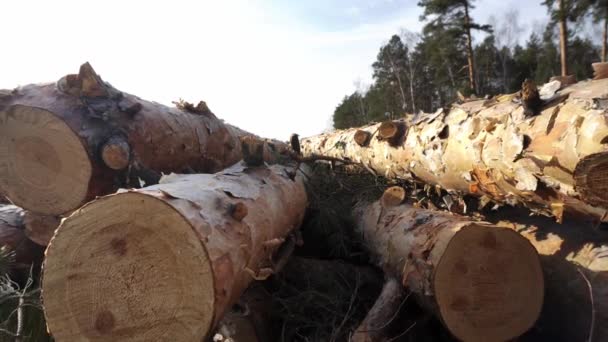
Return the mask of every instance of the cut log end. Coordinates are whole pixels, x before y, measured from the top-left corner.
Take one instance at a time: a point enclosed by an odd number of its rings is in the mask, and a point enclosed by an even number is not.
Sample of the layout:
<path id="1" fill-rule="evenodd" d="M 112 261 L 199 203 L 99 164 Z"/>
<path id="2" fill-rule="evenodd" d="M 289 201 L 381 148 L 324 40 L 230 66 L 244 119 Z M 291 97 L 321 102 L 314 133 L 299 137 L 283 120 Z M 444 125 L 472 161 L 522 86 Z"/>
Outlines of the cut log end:
<path id="1" fill-rule="evenodd" d="M 578 191 L 585 201 L 594 205 L 603 206 L 608 206 L 608 152 L 600 152 L 584 157 L 577 165 L 574 172 L 575 188 Z"/>
<path id="2" fill-rule="evenodd" d="M 500 228 L 471 224 L 459 230 L 449 243 L 435 270 L 434 285 L 435 293 L 441 316 L 445 324 L 456 337 L 465 341 L 503 341 L 512 339 L 524 333 L 534 324 L 541 311 L 544 294 L 544 283 L 539 258 L 531 244 L 514 231 Z"/>
<path id="3" fill-rule="evenodd" d="M 210 259 L 194 229 L 180 213 L 165 202 L 150 195 L 130 192 L 100 199 L 80 209 L 61 225 L 47 249 L 42 287 L 48 327 L 57 341 L 89 340 L 132 341 L 155 340 L 190 341 L 202 341 L 208 334 L 214 318 L 215 291 Z"/>
<path id="4" fill-rule="evenodd" d="M 394 138 L 398 133 L 398 127 L 395 123 L 388 121 L 389 122 L 384 122 L 379 126 L 378 131 L 378 135 L 381 139 L 385 140 L 389 140 Z"/>
<path id="5" fill-rule="evenodd" d="M 81 205 L 87 196 L 88 186 L 92 173 L 92 166 L 86 150 L 81 140 L 65 123 L 50 112 L 39 108 L 20 105 L 13 105 L 0 113 L 0 183 L 0 187 L 5 195 L 15 204 L 24 208 L 33 208 L 41 214 L 56 215 L 66 212 Z"/>
<path id="6" fill-rule="evenodd" d="M 371 137 L 371 133 L 363 130 L 357 130 L 354 135 L 354 139 L 357 144 L 362 147 L 368 146 Z"/>
<path id="7" fill-rule="evenodd" d="M 115 136 L 109 139 L 103 146 L 101 150 L 101 155 L 104 162 L 108 167 L 114 170 L 122 170 L 126 168 L 129 164 L 130 158 L 130 148 L 128 143 L 124 138 Z"/>
<path id="8" fill-rule="evenodd" d="M 397 186 L 392 186 L 385 190 L 382 196 L 381 200 L 383 207 L 388 208 L 396 206 L 402 204 L 405 199 L 406 193 L 403 187 Z"/>

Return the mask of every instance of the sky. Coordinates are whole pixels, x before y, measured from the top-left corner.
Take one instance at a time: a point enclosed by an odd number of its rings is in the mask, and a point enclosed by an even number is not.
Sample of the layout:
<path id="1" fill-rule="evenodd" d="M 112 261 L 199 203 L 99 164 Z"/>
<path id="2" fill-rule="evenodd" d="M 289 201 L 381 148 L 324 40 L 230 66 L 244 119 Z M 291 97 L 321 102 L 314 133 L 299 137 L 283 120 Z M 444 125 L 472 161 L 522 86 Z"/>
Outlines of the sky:
<path id="1" fill-rule="evenodd" d="M 190 0 L 155 1 L 81 0 L 20 0 L 3 2 L 0 13 L 0 30 L 3 50 L 0 54 L 0 90 L 22 85 L 55 81 L 68 73 L 76 73 L 82 63 L 89 61 L 103 79 L 119 89 L 146 99 L 169 105 L 180 98 L 193 102 L 204 100 L 217 116 L 234 125 L 261 136 L 286 140 L 292 132 L 307 136 L 317 134 L 331 127 L 333 111 L 344 96 L 355 91 L 357 82 L 370 83 L 372 75 L 371 66 L 381 45 L 403 28 L 417 33 L 425 24 L 418 19 L 422 12 L 415 0 Z M 491 17 L 516 6 L 520 12 L 520 21 L 527 31 L 547 20 L 546 9 L 540 5 L 541 0 L 477 0 L 472 15 L 479 23 L 488 23 Z"/>

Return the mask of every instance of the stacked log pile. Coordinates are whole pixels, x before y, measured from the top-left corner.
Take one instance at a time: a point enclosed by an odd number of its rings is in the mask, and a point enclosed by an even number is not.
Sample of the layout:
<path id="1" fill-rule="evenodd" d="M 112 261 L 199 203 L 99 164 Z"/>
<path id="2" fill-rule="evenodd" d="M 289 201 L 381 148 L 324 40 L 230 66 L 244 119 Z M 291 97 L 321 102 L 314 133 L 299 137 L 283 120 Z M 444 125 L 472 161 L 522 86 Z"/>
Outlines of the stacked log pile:
<path id="1" fill-rule="evenodd" d="M 229 340 L 272 341 L 317 339 L 363 341 L 382 341 L 424 337 L 430 340 L 495 341 L 539 339 L 600 341 L 607 338 L 608 299 L 603 285 L 608 266 L 602 259 L 607 249 L 596 226 L 608 220 L 608 198 L 605 191 L 608 79 L 585 81 L 569 85 L 557 80 L 541 89 L 542 109 L 530 112 L 525 96 L 514 94 L 465 103 L 411 120 L 396 120 L 302 139 L 294 135 L 290 147 L 284 142 L 260 138 L 219 120 L 202 101 L 196 106 L 181 100 L 172 108 L 119 91 L 106 82 L 86 62 L 75 75 L 67 75 L 55 83 L 31 85 L 0 93 L 0 202 L 0 245 L 7 245 L 24 264 L 41 263 L 41 245 L 46 247 L 41 285 L 47 328 L 56 341 Z M 315 229 L 328 229 L 314 217 L 319 207 L 334 216 L 329 233 L 343 228 L 350 240 L 343 252 L 322 255 L 336 240 L 313 239 Z M 314 184 L 321 176 L 334 181 L 328 193 L 351 192 L 338 209 L 322 202 Z M 521 215 L 509 217 L 507 207 L 492 213 L 483 209 L 487 203 L 520 205 L 530 212 L 556 218 L 530 222 Z M 314 315 L 317 307 L 325 333 L 312 332 L 314 323 L 291 329 L 296 310 Z M 351 170 L 373 174 L 373 183 Z M 366 179 L 355 186 L 346 184 L 353 179 Z M 331 169 L 316 160 L 331 160 Z M 476 197 L 481 205 L 470 205 Z"/>

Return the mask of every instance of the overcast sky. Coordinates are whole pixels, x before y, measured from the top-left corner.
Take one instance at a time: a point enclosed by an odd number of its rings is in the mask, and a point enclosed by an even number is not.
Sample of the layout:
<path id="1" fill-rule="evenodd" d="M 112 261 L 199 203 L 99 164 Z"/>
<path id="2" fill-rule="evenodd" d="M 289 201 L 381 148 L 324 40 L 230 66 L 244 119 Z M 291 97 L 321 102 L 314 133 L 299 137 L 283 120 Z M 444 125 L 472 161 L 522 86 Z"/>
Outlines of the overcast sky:
<path id="1" fill-rule="evenodd" d="M 105 0 L 101 1 L 63 0 L 45 1 L 18 0 L 3 1 L 0 22 L 2 49 L 0 56 L 0 88 L 9 88 L 30 83 L 54 81 L 66 74 L 77 72 L 80 64 L 88 60 L 102 77 L 121 90 L 165 104 L 180 98 L 193 102 L 203 99 L 219 117 L 244 129 L 263 136 L 286 140 L 293 131 L 305 136 L 319 133 L 330 126 L 333 111 L 344 95 L 354 91 L 357 78 L 370 83 L 372 63 L 380 46 L 401 28 L 419 32 L 424 24 L 418 20 L 422 10 L 416 6 L 417 0 L 281 0 L 129 1 Z M 521 15 L 520 22 L 532 29 L 533 23 L 546 21 L 546 9 L 539 5 L 540 0 L 478 0 L 473 15 L 478 22 L 486 24 L 492 14 L 497 16 L 511 7 L 518 7 Z"/>

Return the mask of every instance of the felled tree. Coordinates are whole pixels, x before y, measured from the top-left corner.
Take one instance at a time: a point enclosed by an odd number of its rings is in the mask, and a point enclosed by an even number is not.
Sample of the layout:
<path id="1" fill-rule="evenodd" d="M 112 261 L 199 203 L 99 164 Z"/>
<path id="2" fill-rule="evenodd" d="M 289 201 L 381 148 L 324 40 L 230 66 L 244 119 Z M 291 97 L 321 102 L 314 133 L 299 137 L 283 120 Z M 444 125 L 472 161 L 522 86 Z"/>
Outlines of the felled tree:
<path id="1" fill-rule="evenodd" d="M 289 234 L 301 224 L 307 203 L 303 181 L 299 176 L 292 180 L 292 168 L 281 166 L 263 167 L 249 167 L 238 164 L 219 173 L 211 175 L 173 175 L 163 179 L 159 185 L 124 192 L 100 198 L 79 209 L 61 224 L 47 248 L 42 286 L 45 312 L 49 329 L 58 341 L 97 339 L 128 341 L 137 340 L 201 341 L 211 333 L 224 314 L 254 279 L 263 279 L 274 273 L 274 267 L 281 260 L 274 257 Z"/>
<path id="2" fill-rule="evenodd" d="M 606 147 L 608 124 L 605 119 L 606 103 L 604 99 L 608 94 L 608 79 L 582 82 L 557 92 L 552 101 L 546 103 L 538 116 L 525 116 L 523 106 L 511 95 L 457 105 L 449 112 L 440 110 L 433 114 L 420 115 L 414 122 L 396 121 L 373 124 L 356 129 L 337 131 L 303 139 L 302 148 L 304 155 L 320 155 L 344 159 L 361 164 L 383 176 L 419 181 L 438 186 L 456 194 L 471 194 L 482 197 L 482 204 L 494 199 L 497 203 L 521 204 L 539 212 L 562 219 L 565 210 L 603 221 L 608 220 L 608 193 L 605 189 L 605 170 L 608 158 Z M 356 139 L 366 135 L 368 139 Z"/>
<path id="3" fill-rule="evenodd" d="M 0 191 L 14 203 L 28 210 L 43 214 L 58 215 L 73 210 L 97 196 L 111 193 L 122 186 L 139 187 L 140 183 L 155 184 L 163 173 L 218 172 L 243 158 L 239 138 L 249 134 L 219 120 L 202 101 L 196 106 L 180 101 L 175 109 L 119 91 L 105 82 L 88 63 L 81 66 L 79 74 L 65 76 L 56 83 L 28 85 L 9 91 L 0 89 Z M 269 161 L 273 152 L 287 147 L 279 142 L 269 142 L 265 152 Z"/>

